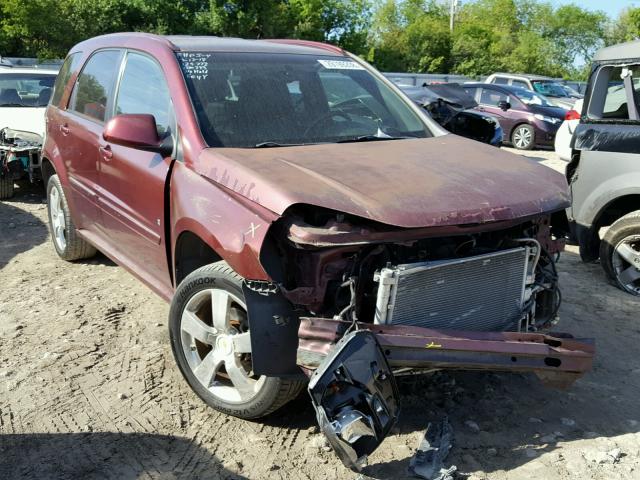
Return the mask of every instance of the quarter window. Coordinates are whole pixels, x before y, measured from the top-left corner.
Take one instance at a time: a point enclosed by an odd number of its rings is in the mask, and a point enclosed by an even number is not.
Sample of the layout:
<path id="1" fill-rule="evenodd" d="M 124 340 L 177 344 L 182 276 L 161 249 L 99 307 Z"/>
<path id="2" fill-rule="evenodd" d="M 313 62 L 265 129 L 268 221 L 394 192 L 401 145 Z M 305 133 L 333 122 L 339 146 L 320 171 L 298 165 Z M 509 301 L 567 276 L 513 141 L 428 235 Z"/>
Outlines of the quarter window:
<path id="1" fill-rule="evenodd" d="M 118 91 L 115 107 L 116 115 L 123 114 L 150 114 L 154 116 L 159 136 L 164 136 L 169 130 L 173 119 L 169 90 L 160 66 L 153 60 L 147 56 L 134 53 L 128 53 L 125 67 Z"/>
<path id="2" fill-rule="evenodd" d="M 71 109 L 82 114 L 100 121 L 104 121 L 106 116 L 107 102 L 112 93 L 115 75 L 118 69 L 120 55 L 119 51 L 112 50 L 96 52 L 87 62 L 78 78 L 74 91 L 72 105 Z"/>
<path id="3" fill-rule="evenodd" d="M 68 56 L 61 68 L 56 79 L 51 100 L 51 104 L 58 105 L 62 97 L 65 88 L 73 72 L 77 68 L 80 58 L 80 53 L 75 53 Z"/>
<path id="4" fill-rule="evenodd" d="M 494 77 L 493 81 L 492 83 L 496 84 L 507 85 L 509 81 L 509 79 L 504 77 Z"/>

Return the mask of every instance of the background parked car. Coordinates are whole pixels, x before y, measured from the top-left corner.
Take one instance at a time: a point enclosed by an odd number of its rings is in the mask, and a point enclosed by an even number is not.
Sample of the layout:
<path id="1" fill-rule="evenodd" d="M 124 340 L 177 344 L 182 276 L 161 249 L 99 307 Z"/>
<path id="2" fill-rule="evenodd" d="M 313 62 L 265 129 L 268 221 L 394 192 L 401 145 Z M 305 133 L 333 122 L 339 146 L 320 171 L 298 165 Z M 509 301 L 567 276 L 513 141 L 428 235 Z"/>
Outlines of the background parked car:
<path id="1" fill-rule="evenodd" d="M 529 90 L 517 87 L 503 85 L 480 83 L 469 83 L 462 86 L 479 104 L 475 109 L 496 116 L 503 130 L 504 142 L 509 142 L 519 149 L 528 150 L 538 146 L 553 146 L 555 135 L 566 115 L 567 110 L 553 105 L 543 96 Z"/>
<path id="2" fill-rule="evenodd" d="M 558 79 L 558 83 L 566 87 L 569 87 L 580 95 L 584 96 L 585 92 L 586 92 L 587 82 L 578 81 L 564 80 Z"/>
<path id="3" fill-rule="evenodd" d="M 10 198 L 13 194 L 14 182 L 27 175 L 32 179 L 34 170 L 39 170 L 40 159 L 38 154 L 32 155 L 35 146 L 41 145 L 45 130 L 45 110 L 50 98 L 57 73 L 55 70 L 11 67 L 8 61 L 0 69 L 0 198 Z"/>
<path id="4" fill-rule="evenodd" d="M 576 153 L 566 171 L 571 188 L 573 202 L 567 213 L 574 238 L 579 243 L 581 258 L 586 261 L 592 261 L 598 258 L 608 278 L 618 287 L 635 295 L 640 295 L 640 84 L 640 41 L 603 48 L 596 54 L 590 78 L 590 96 L 586 98 L 582 116 L 574 132 L 573 147 Z M 609 226 L 604 236 L 600 238 L 600 229 Z"/>
<path id="5" fill-rule="evenodd" d="M 556 134 L 554 145 L 555 151 L 562 160 L 571 161 L 571 154 L 572 150 L 570 145 L 573 134 L 580 120 L 580 117 L 583 105 L 583 100 L 579 99 L 571 110 L 567 111 L 564 121 L 561 125 Z"/>
<path id="6" fill-rule="evenodd" d="M 458 84 L 453 83 L 449 84 L 434 84 L 427 87 L 399 85 L 403 92 L 410 98 L 426 110 L 431 116 L 436 121 L 445 129 L 459 135 L 496 146 L 500 146 L 502 142 L 503 132 L 498 120 L 493 115 L 474 110 L 479 104 Z"/>
<path id="7" fill-rule="evenodd" d="M 45 126 L 44 113 L 50 98 L 57 73 L 55 70 L 44 70 L 29 68 L 11 68 L 3 67 L 0 71 L 0 129 L 7 127 L 17 130 L 30 131 L 44 136 Z"/>
<path id="8" fill-rule="evenodd" d="M 484 83 L 513 86 L 528 89 L 545 96 L 554 105 L 569 109 L 572 108 L 577 98 L 565 90 L 554 78 L 544 76 L 525 74 L 496 73 L 489 76 Z"/>

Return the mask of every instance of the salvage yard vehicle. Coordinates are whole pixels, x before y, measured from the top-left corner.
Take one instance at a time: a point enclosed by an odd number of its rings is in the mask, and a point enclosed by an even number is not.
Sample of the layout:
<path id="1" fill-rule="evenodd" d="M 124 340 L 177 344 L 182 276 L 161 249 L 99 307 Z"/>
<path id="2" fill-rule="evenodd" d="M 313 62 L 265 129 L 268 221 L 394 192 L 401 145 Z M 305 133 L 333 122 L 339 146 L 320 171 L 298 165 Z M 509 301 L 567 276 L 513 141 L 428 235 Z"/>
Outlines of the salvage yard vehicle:
<path id="1" fill-rule="evenodd" d="M 45 129 L 45 109 L 50 97 L 56 76 L 56 70 L 28 68 L 15 68 L 9 63 L 0 66 L 0 199 L 12 197 L 14 189 L 14 182 L 26 176 L 32 181 L 39 172 L 39 149 Z"/>
<path id="2" fill-rule="evenodd" d="M 546 97 L 553 105 L 567 109 L 573 108 L 576 100 L 582 98 L 580 94 L 567 89 L 554 78 L 537 75 L 523 74 L 495 73 L 486 78 L 485 83 L 491 84 L 512 86 L 529 90 L 537 93 Z"/>
<path id="3" fill-rule="evenodd" d="M 557 155 L 563 160 L 570 161 L 572 153 L 571 143 L 574 131 L 579 123 L 584 100 L 581 99 L 576 101 L 574 109 L 567 111 L 564 121 L 561 125 L 556 133 L 554 144 L 554 149 Z"/>
<path id="4" fill-rule="evenodd" d="M 395 372 L 452 368 L 534 372 L 547 384 L 568 386 L 591 367 L 594 350 L 592 343 L 542 331 L 556 323 L 560 297 L 554 258 L 563 246 L 563 232 L 554 224 L 569 202 L 565 177 L 533 162 L 483 144 L 448 134 L 386 78 L 356 57 L 332 45 L 294 40 L 248 40 L 130 33 L 93 38 L 72 48 L 61 70 L 47 114 L 48 128 L 43 156 L 53 247 L 64 260 L 88 258 L 99 249 L 171 303 L 168 332 L 176 362 L 189 386 L 211 407 L 242 418 L 259 418 L 287 404 L 308 383 L 320 425 L 342 460 L 356 470 L 394 425 L 399 415 Z"/>
<path id="5" fill-rule="evenodd" d="M 573 203 L 567 211 L 573 236 L 579 245 L 582 260 L 593 261 L 599 258 L 606 275 L 614 285 L 634 295 L 640 294 L 640 41 L 605 47 L 595 55 L 581 117 L 573 135 L 571 160 L 567 167 L 566 174 L 571 187 Z M 604 226 L 609 228 L 601 239 L 600 232 Z"/>
<path id="6" fill-rule="evenodd" d="M 462 86 L 478 103 L 477 110 L 488 113 L 497 117 L 503 130 L 505 143 L 509 142 L 516 148 L 522 150 L 530 150 L 537 146 L 542 147 L 553 146 L 556 133 L 565 118 L 567 110 L 553 105 L 543 96 L 520 87 L 478 83 L 466 83 Z"/>
<path id="7" fill-rule="evenodd" d="M 489 114 L 474 110 L 479 104 L 458 84 L 453 83 L 449 84 L 434 84 L 427 87 L 397 85 L 407 96 L 427 111 L 434 120 L 448 131 L 475 140 L 497 146 L 501 146 L 503 135 L 502 129 L 496 118 Z"/>
<path id="8" fill-rule="evenodd" d="M 0 130 L 0 199 L 6 199 L 12 197 L 14 192 L 14 182 L 27 176 L 30 182 L 40 178 L 40 151 L 42 144 L 42 137 L 34 133 L 4 128 Z"/>

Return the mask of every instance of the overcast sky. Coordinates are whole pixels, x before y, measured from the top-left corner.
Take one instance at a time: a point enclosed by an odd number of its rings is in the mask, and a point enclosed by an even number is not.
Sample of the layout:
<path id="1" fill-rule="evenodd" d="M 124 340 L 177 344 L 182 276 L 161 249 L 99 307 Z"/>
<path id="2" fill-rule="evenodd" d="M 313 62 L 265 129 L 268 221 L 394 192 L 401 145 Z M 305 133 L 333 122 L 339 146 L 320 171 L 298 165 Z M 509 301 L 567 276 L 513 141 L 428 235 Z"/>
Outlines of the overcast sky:
<path id="1" fill-rule="evenodd" d="M 580 1 L 572 0 L 552 0 L 553 4 L 558 5 L 574 3 L 590 10 L 601 10 L 606 12 L 611 17 L 615 18 L 624 8 L 632 6 L 640 7 L 640 0 L 578 0 Z"/>

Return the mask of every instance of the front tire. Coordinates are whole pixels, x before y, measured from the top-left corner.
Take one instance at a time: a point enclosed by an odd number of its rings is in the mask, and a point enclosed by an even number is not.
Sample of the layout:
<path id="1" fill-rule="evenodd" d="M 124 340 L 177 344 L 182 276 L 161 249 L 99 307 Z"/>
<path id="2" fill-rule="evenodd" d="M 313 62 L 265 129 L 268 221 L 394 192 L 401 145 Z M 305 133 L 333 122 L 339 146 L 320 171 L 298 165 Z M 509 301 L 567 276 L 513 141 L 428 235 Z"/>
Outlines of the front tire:
<path id="1" fill-rule="evenodd" d="M 97 253 L 96 249 L 78 234 L 72 219 L 66 198 L 58 176 L 54 174 L 49 179 L 47 185 L 47 193 L 48 213 L 50 230 L 54 247 L 59 257 L 67 261 L 71 261 L 93 257 Z"/>
<path id="2" fill-rule="evenodd" d="M 252 371 L 251 346 L 248 320 L 244 296 L 241 288 L 243 279 L 224 262 L 219 262 L 197 269 L 185 278 L 178 287 L 171 304 L 169 319 L 170 336 L 173 353 L 180 371 L 194 392 L 209 406 L 224 413 L 246 419 L 252 419 L 262 417 L 276 410 L 297 396 L 304 384 L 300 381 L 255 375 Z"/>
<path id="3" fill-rule="evenodd" d="M 14 193 L 14 182 L 10 175 L 7 175 L 0 177 L 0 200 L 9 198 L 13 197 Z"/>
<path id="4" fill-rule="evenodd" d="M 512 133 L 512 143 L 514 147 L 520 150 L 530 150 L 534 147 L 535 143 L 535 133 L 534 129 L 531 125 L 525 124 L 521 124 L 514 129 Z"/>
<path id="5" fill-rule="evenodd" d="M 612 224 L 606 233 L 600 245 L 600 259 L 603 269 L 611 282 L 621 289 L 631 294 L 640 296 L 640 210 L 625 215 Z"/>

